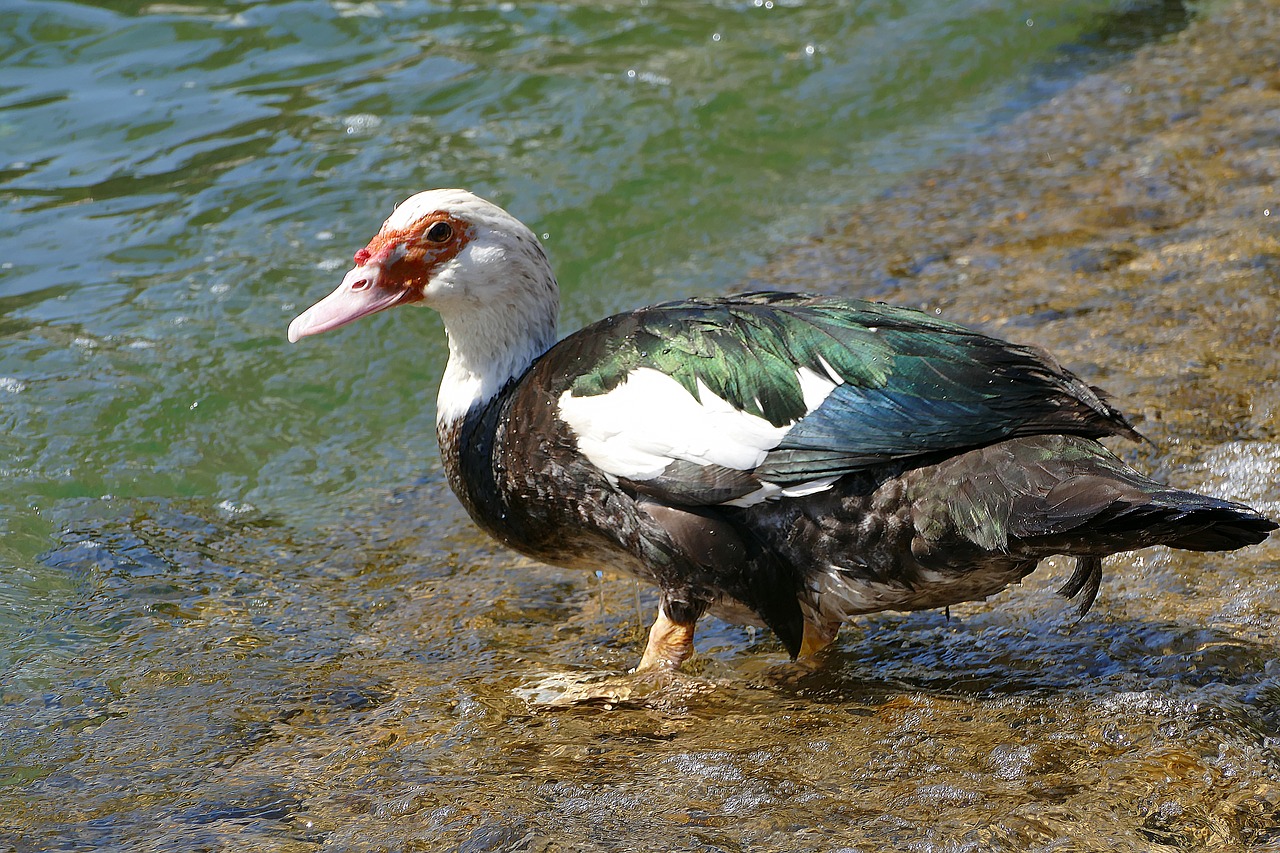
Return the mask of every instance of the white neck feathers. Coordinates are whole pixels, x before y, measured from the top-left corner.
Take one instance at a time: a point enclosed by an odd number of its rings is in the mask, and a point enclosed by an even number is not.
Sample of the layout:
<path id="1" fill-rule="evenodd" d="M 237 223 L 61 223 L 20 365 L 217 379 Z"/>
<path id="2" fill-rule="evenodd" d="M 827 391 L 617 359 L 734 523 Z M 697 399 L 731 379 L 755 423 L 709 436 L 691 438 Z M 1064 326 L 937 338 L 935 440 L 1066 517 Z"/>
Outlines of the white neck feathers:
<path id="1" fill-rule="evenodd" d="M 454 201 L 454 208 L 473 228 L 466 247 L 435 274 L 425 293 L 426 303 L 442 316 L 449 342 L 449 361 L 442 378 L 437 401 L 437 423 L 450 423 L 464 416 L 470 409 L 493 398 L 512 379 L 522 375 L 529 365 L 556 342 L 559 307 L 558 285 L 542 247 L 529 228 L 499 208 L 472 195 L 463 206 Z"/>
<path id="2" fill-rule="evenodd" d="M 555 312 L 539 324 L 542 328 L 535 334 L 530 327 L 533 323 L 528 313 L 507 305 L 501 310 L 489 310 L 465 317 L 444 317 L 449 346 L 449 360 L 442 377 L 437 399 L 437 423 L 451 423 L 463 417 L 475 406 L 488 401 L 498 394 L 509 381 L 522 375 L 534 361 L 554 343 L 556 335 Z"/>

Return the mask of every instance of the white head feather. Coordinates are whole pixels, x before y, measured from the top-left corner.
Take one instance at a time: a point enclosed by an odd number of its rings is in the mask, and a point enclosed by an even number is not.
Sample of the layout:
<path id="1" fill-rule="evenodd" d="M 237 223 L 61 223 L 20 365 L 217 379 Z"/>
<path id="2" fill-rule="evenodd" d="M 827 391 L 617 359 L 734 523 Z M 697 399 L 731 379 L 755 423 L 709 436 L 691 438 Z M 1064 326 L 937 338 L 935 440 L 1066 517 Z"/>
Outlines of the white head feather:
<path id="1" fill-rule="evenodd" d="M 438 422 L 447 423 L 465 415 L 474 405 L 492 398 L 555 342 L 559 307 L 558 287 L 546 255 L 534 234 L 521 222 L 496 205 L 458 188 L 420 192 L 399 205 L 370 243 L 356 255 L 356 263 L 333 293 L 294 319 L 289 328 L 290 341 L 341 326 L 399 304 L 423 304 L 439 312 L 448 333 L 450 356 L 438 397 Z"/>
<path id="2" fill-rule="evenodd" d="M 438 392 L 437 421 L 447 423 L 464 415 L 475 404 L 494 397 L 509 380 L 522 374 L 532 361 L 556 342 L 559 307 L 558 285 L 541 244 L 530 229 L 500 207 L 459 188 L 421 192 L 404 201 L 387 220 L 383 230 L 409 231 L 431 214 L 444 211 L 467 223 L 472 231 L 463 250 L 436 270 L 423 291 L 423 304 L 436 310 L 442 317 L 449 340 L 450 358 Z"/>

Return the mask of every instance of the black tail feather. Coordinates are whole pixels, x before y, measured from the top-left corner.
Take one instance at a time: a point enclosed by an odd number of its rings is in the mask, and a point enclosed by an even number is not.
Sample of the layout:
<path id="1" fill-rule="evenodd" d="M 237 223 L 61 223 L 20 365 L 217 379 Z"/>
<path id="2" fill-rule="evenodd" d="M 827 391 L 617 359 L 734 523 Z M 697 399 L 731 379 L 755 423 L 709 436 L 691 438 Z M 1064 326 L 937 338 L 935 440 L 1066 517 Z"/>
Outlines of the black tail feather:
<path id="1" fill-rule="evenodd" d="M 1165 490 L 1147 496 L 1147 500 L 1134 504 L 1121 499 L 1090 521 L 1093 530 L 1114 541 L 1132 537 L 1133 547 L 1155 544 L 1192 551 L 1227 551 L 1261 543 L 1280 525 L 1245 505 L 1180 490 Z M 1095 602 L 1102 578 L 1102 556 L 1097 554 L 1076 555 L 1074 572 L 1057 592 L 1067 599 L 1076 599 L 1078 616 L 1083 617 Z"/>
<path id="2" fill-rule="evenodd" d="M 1042 440 L 1037 444 L 1027 443 L 1044 454 L 1051 448 L 1059 450 L 1056 456 L 1040 460 L 1041 480 L 1017 489 L 1024 497 L 1014 502 L 1014 533 L 1024 539 L 1042 536 L 1066 547 L 1059 553 L 1102 555 L 1157 545 L 1197 551 L 1224 551 L 1258 544 L 1280 525 L 1246 505 L 1160 484 L 1137 472 L 1097 444 L 1070 439 Z M 1019 473 L 1030 469 L 1025 460 L 1011 454 Z"/>
<path id="3" fill-rule="evenodd" d="M 1184 500 L 1190 497 L 1196 504 L 1186 510 L 1183 533 L 1164 542 L 1171 547 L 1195 551 L 1226 551 L 1261 543 L 1280 525 L 1245 505 L 1185 492 L 1172 493 Z"/>
<path id="4" fill-rule="evenodd" d="M 1152 494 L 1146 503 L 1121 514 L 1121 518 L 1131 518 L 1135 530 L 1146 529 L 1158 536 L 1158 544 L 1191 551 L 1227 551 L 1258 544 L 1280 526 L 1248 506 L 1191 492 L 1170 489 Z"/>
<path id="5" fill-rule="evenodd" d="M 1082 618 L 1090 609 L 1096 600 L 1102 580 L 1102 557 L 1094 555 L 1075 556 L 1075 567 L 1073 573 L 1059 589 L 1058 594 L 1070 600 L 1079 597 L 1076 602 L 1078 618 Z"/>

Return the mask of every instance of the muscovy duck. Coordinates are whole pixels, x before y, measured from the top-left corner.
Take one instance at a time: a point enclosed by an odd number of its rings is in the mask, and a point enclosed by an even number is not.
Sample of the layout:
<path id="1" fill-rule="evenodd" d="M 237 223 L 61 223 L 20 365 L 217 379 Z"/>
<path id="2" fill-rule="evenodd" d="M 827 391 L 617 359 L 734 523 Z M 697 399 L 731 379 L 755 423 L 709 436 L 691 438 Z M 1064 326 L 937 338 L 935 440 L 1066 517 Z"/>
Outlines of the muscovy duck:
<path id="1" fill-rule="evenodd" d="M 772 629 L 792 656 L 811 656 L 830 643 L 849 617 L 877 611 L 937 608 L 990 596 L 1027 575 L 1048 555 L 1074 556 L 1075 570 L 1060 591 L 1086 611 L 1096 599 L 1106 555 L 1159 544 L 1198 551 L 1228 550 L 1261 542 L 1278 525 L 1246 506 L 1173 488 L 1144 477 L 1096 441 L 1107 436 L 1139 437 L 1121 411 L 1042 349 L 999 340 L 917 311 L 854 299 L 767 291 L 666 303 L 603 319 L 557 342 L 558 286 L 543 248 L 530 229 L 499 207 L 461 189 L 419 192 L 396 208 L 333 293 L 293 320 L 287 333 L 291 342 L 397 305 L 426 304 L 442 316 L 450 350 L 438 396 L 437 433 L 448 481 L 476 523 L 503 544 L 554 565 L 624 571 L 659 587 L 659 611 L 637 670 L 677 667 L 692 653 L 695 623 L 705 613 Z"/>

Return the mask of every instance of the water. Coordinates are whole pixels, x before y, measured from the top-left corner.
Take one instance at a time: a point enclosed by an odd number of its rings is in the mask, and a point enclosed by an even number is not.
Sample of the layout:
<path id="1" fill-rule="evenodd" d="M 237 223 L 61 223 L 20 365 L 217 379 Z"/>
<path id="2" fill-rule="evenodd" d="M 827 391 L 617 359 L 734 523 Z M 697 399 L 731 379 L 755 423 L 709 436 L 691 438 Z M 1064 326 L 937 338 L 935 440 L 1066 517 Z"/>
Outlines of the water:
<path id="1" fill-rule="evenodd" d="M 1240 748 L 1234 720 L 1199 710 L 1206 682 L 1182 676 L 1189 660 L 1220 682 L 1223 704 L 1245 702 L 1270 651 L 1217 631 L 1122 622 L 1085 639 L 1043 628 L 1058 604 L 1034 593 L 1019 613 L 980 611 L 963 627 L 936 614 L 875 618 L 818 676 L 777 675 L 782 656 L 771 639 L 712 622 L 700 635 L 699 674 L 718 689 L 681 682 L 612 708 L 533 709 L 519 697 L 554 675 L 621 670 L 632 663 L 652 599 L 624 581 L 587 578 L 516 560 L 473 532 L 444 487 L 434 444 L 433 398 L 444 354 L 439 324 L 425 312 L 401 311 L 297 347 L 283 341 L 288 319 L 332 287 L 393 204 L 419 188 L 462 184 L 505 205 L 543 236 L 562 279 L 566 330 L 615 310 L 674 296 L 721 291 L 828 220 L 1136 43 L 1182 24 L 1181 8 L 1100 1 L 430 5 L 371 2 L 95 4 L 8 0 L 0 29 L 0 808 L 0 839 L 24 849 L 224 849 L 629 850 L 839 849 L 850 844 L 1025 847 L 1065 809 L 1106 837 L 1106 792 L 1149 785 L 1151 842 L 1196 840 L 1183 815 L 1221 778 L 1266 778 L 1270 757 Z M 1069 711 L 1050 713 L 1078 672 L 1107 682 L 1109 691 L 1067 695 Z M 1271 794 L 1241 787 L 1237 805 L 1265 822 Z M 1123 745 L 1146 738 L 1156 745 L 1136 759 Z"/>

